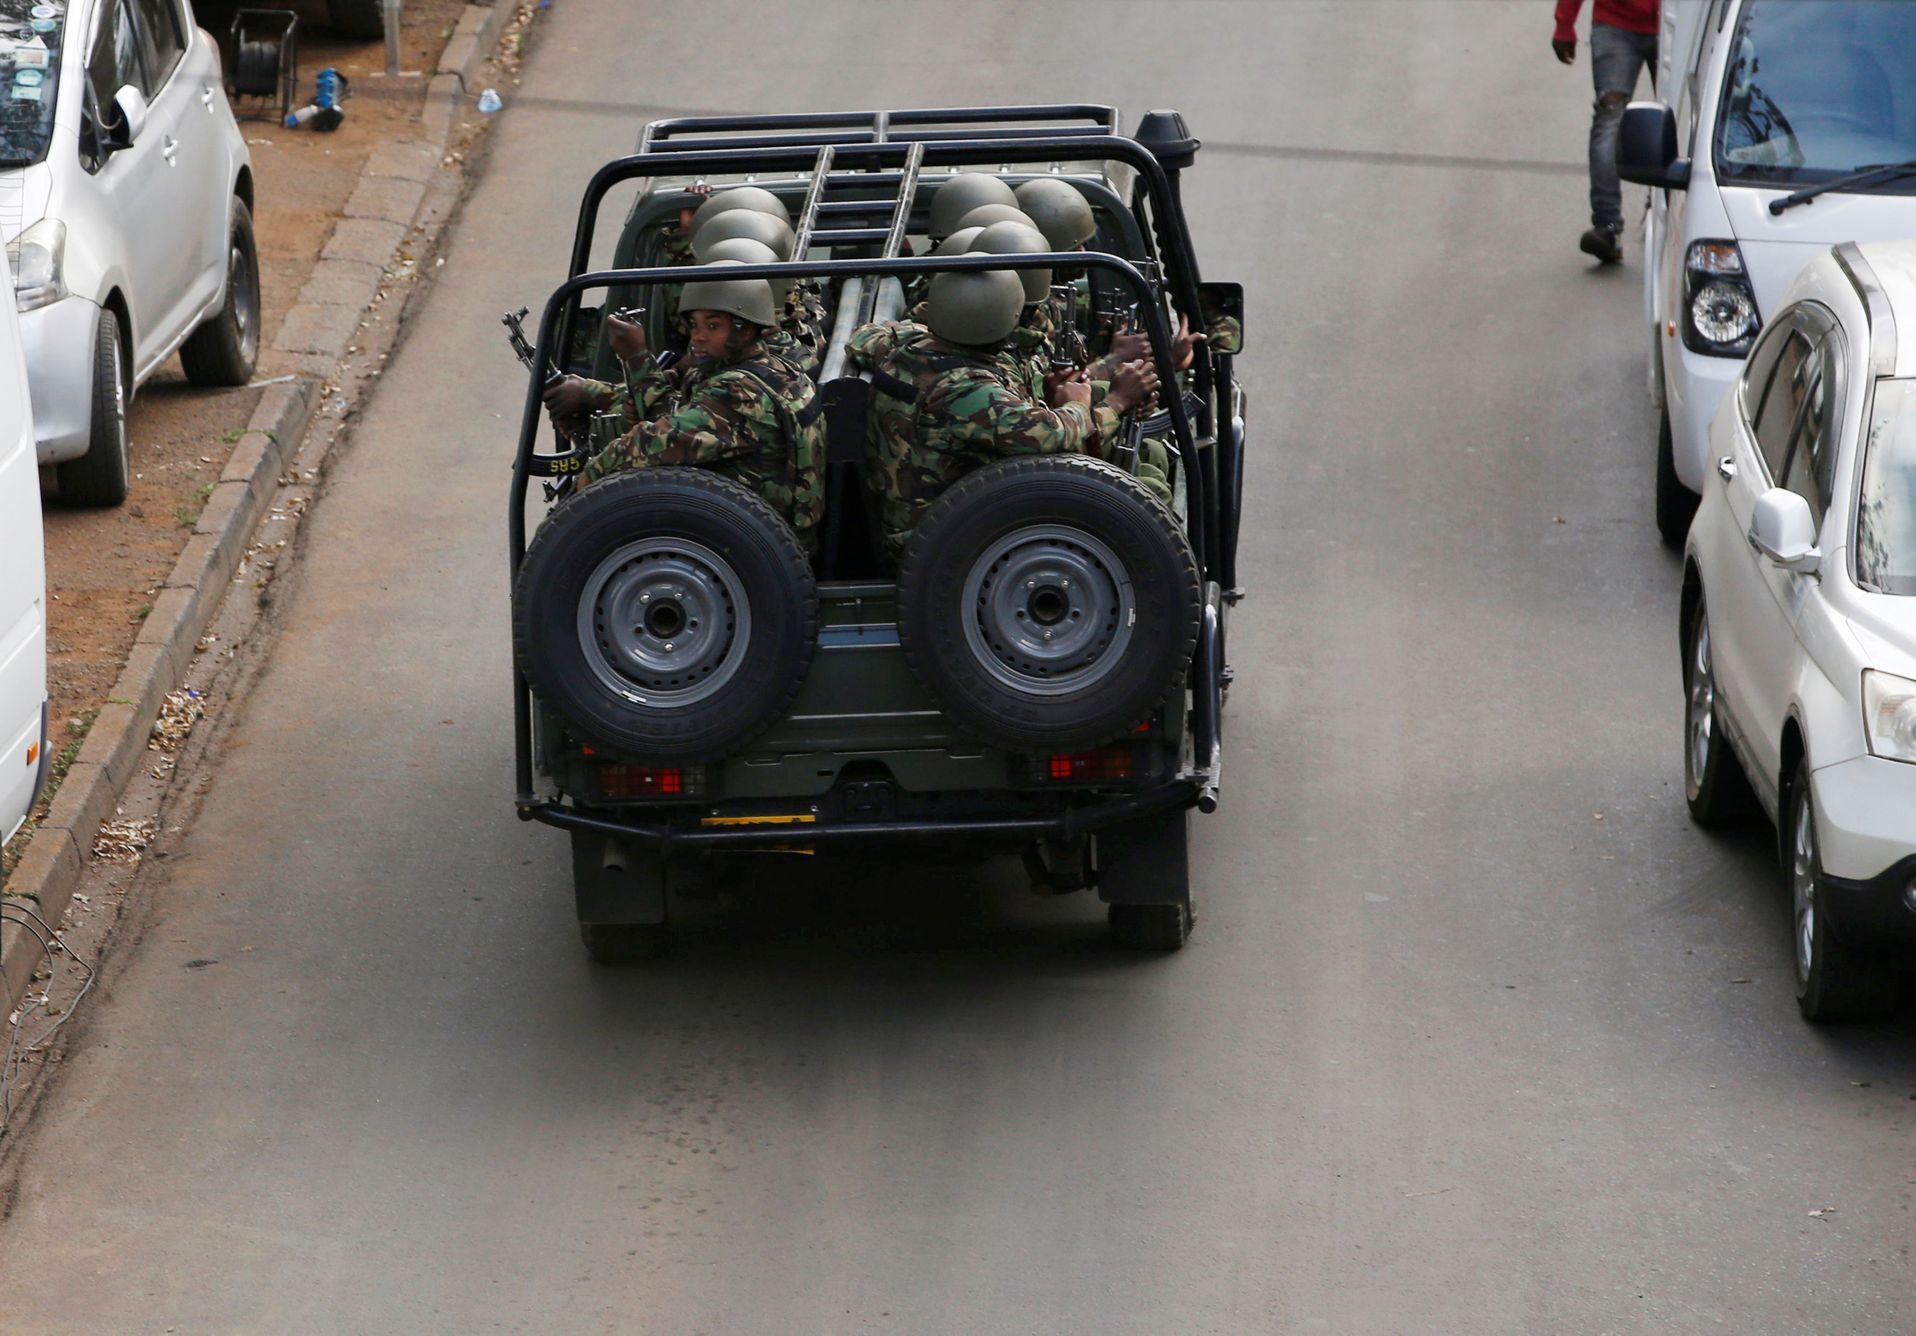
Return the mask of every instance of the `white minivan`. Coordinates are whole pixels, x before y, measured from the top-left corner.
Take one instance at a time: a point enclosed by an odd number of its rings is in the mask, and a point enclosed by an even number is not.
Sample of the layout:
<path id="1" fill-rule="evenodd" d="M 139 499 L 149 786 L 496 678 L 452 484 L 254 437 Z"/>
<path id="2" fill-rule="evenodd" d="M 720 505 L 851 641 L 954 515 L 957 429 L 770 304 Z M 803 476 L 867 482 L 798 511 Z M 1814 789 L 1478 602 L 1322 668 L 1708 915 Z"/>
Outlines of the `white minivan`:
<path id="1" fill-rule="evenodd" d="M 1651 398 L 1661 414 L 1656 473 L 1656 519 L 1665 541 L 1680 546 L 1704 485 L 1711 420 L 1765 320 L 1803 265 L 1841 241 L 1872 242 L 1916 235 L 1916 0 L 1663 0 L 1657 88 L 1663 101 L 1631 105 L 1619 133 L 1618 166 L 1623 179 L 1652 187 L 1645 271 Z"/>
<path id="2" fill-rule="evenodd" d="M 84 505 L 118 505 L 128 494 L 126 410 L 135 388 L 176 351 L 194 384 L 242 385 L 252 376 L 259 345 L 259 279 L 252 223 L 253 182 L 249 156 L 224 92 L 218 46 L 195 22 L 188 0 L 0 0 L 0 235 L 13 266 L 13 294 L 25 346 L 41 463 L 55 465 L 61 500 Z"/>
<path id="3" fill-rule="evenodd" d="M 28 814 L 43 785 L 49 767 L 45 616 L 44 555 L 34 431 L 17 318 L 12 306 L 0 300 L 0 844 L 12 837 Z M 0 261 L 0 279 L 9 276 L 9 266 Z"/>

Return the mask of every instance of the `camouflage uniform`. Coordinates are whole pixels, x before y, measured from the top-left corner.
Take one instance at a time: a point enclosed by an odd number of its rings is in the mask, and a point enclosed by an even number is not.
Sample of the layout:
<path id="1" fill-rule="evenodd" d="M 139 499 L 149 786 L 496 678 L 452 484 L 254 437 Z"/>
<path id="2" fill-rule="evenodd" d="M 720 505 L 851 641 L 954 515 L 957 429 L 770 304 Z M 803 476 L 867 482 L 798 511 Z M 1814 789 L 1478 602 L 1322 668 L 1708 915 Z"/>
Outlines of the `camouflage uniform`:
<path id="1" fill-rule="evenodd" d="M 632 428 L 585 463 L 583 485 L 626 468 L 661 466 L 705 466 L 748 487 L 787 520 L 807 553 L 816 551 L 818 524 L 822 514 L 825 443 L 822 403 L 812 382 L 783 357 L 757 348 L 725 359 L 704 360 L 667 371 L 646 360 L 636 371 L 628 367 L 628 388 L 620 408 Z M 592 387 L 609 401 L 614 387 L 592 381 Z"/>
<path id="2" fill-rule="evenodd" d="M 871 486 L 880 499 L 880 534 L 888 555 L 897 558 L 922 514 L 942 493 L 972 470 L 998 459 L 1024 455 L 1089 452 L 1101 433 L 1117 430 L 1116 413 L 1069 403 L 1055 411 L 1028 393 L 1023 379 L 998 352 L 965 349 L 943 342 L 912 322 L 880 322 L 854 331 L 847 348 L 852 365 L 874 373 L 868 418 Z"/>

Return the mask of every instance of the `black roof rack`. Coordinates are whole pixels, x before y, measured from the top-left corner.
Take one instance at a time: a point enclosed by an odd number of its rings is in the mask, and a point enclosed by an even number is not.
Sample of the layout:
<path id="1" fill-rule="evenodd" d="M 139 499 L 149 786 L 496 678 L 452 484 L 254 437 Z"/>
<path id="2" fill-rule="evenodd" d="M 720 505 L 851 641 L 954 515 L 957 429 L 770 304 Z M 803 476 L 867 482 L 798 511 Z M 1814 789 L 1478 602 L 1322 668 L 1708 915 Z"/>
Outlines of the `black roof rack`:
<path id="1" fill-rule="evenodd" d="M 661 119 L 645 125 L 637 147 L 640 154 L 710 151 L 731 148 L 773 148 L 856 144 L 1109 137 L 1120 134 L 1117 108 L 1101 104 L 1038 104 L 1019 106 L 931 108 L 842 112 L 707 116 Z"/>

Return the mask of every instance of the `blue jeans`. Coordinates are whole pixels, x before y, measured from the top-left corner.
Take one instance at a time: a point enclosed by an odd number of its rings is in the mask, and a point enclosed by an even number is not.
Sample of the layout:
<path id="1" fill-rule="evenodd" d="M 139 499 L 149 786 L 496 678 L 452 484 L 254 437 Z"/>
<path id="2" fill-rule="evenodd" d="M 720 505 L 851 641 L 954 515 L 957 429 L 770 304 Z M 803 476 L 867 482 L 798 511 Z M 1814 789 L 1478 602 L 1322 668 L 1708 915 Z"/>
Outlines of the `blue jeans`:
<path id="1" fill-rule="evenodd" d="M 1656 34 L 1640 34 L 1603 23 L 1592 23 L 1590 53 L 1596 97 L 1589 141 L 1590 200 L 1592 221 L 1596 227 L 1620 229 L 1623 224 L 1620 183 L 1616 163 L 1618 131 L 1625 105 L 1636 88 L 1640 72 L 1647 67 L 1654 87 L 1658 41 Z"/>

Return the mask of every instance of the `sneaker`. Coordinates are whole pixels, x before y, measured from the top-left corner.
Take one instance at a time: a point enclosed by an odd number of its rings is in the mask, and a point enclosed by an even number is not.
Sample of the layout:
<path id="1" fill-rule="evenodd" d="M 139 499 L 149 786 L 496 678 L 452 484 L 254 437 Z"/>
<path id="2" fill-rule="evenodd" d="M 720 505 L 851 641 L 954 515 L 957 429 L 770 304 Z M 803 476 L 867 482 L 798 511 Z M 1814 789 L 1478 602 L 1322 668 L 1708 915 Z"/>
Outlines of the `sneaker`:
<path id="1" fill-rule="evenodd" d="M 1611 226 L 1593 226 L 1581 236 L 1579 245 L 1582 252 L 1597 258 L 1602 264 L 1614 264 L 1622 262 L 1623 254 L 1621 243 L 1622 225 Z"/>

